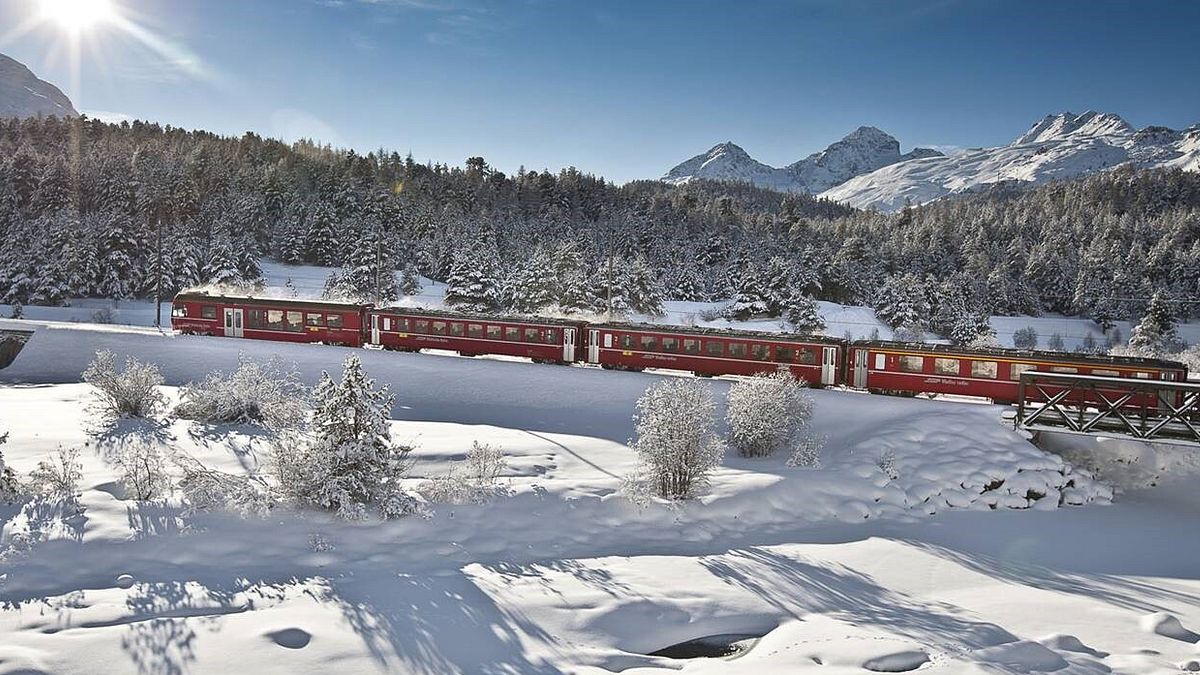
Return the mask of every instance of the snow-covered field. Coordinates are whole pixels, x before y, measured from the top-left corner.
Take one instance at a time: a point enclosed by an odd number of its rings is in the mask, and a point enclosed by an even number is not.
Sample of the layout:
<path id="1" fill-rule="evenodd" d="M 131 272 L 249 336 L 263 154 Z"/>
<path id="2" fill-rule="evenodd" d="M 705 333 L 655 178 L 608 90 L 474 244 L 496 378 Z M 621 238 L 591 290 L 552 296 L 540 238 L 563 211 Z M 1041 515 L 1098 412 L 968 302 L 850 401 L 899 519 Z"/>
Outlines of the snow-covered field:
<path id="1" fill-rule="evenodd" d="M 154 303 L 141 300 L 120 301 L 77 298 L 70 307 L 23 307 L 24 317 L 30 320 L 87 323 L 103 320 L 119 325 L 152 326 L 154 322 Z M 1039 346 L 1045 348 L 1050 337 L 1056 333 L 1062 337 L 1066 350 L 1080 347 L 1089 333 L 1097 345 L 1106 345 L 1106 338 L 1100 327 L 1090 319 L 1052 315 L 1036 317 L 992 316 L 991 323 L 1000 344 L 1012 347 L 1015 331 L 1032 326 L 1039 335 Z M 263 274 L 266 282 L 263 296 L 320 298 L 327 278 L 334 268 L 286 265 L 271 261 L 263 261 Z M 818 309 L 826 324 L 825 334 L 841 338 L 848 334 L 855 339 L 867 338 L 876 332 L 880 339 L 891 339 L 892 330 L 877 319 L 872 308 L 819 301 Z M 706 311 L 721 307 L 723 302 L 666 302 L 664 317 L 636 317 L 640 321 L 748 330 L 777 331 L 782 329 L 779 319 L 734 322 L 721 319 L 706 322 L 701 315 Z M 403 298 L 399 304 L 434 308 L 442 306 L 445 286 L 422 277 L 423 288 L 419 294 Z M 1188 345 L 1200 343 L 1200 322 L 1178 324 L 1179 335 Z M 1127 341 L 1133 326 L 1130 321 L 1119 321 L 1114 324 Z M 170 326 L 170 304 L 167 300 L 162 309 L 162 325 Z M 11 307 L 0 304 L 0 316 L 10 316 Z"/>
<path id="2" fill-rule="evenodd" d="M 159 363 L 172 398 L 176 387 L 216 369 L 233 369 L 241 353 L 293 363 L 310 385 L 324 368 L 335 372 L 350 349 L 164 335 L 147 328 L 0 321 L 0 328 L 35 327 L 36 334 L 10 367 L 0 370 L 0 430 L 12 431 L 3 451 L 10 467 L 25 473 L 59 445 L 82 448 L 84 513 L 71 517 L 45 505 L 2 509 L 5 545 L 36 532 L 48 540 L 0 561 L 0 673 L 268 673 L 383 672 L 454 673 L 662 672 L 829 673 L 1177 673 L 1200 655 L 1200 564 L 1194 476 L 1166 476 L 1156 488 L 1117 495 L 1027 442 L 1001 420 L 999 406 L 874 396 L 835 390 L 816 391 L 816 432 L 827 438 L 821 469 L 788 468 L 781 458 L 750 460 L 727 457 L 704 497 L 678 507 L 633 505 L 617 491 L 635 461 L 628 447 L 634 401 L 658 375 L 452 356 L 356 350 L 369 373 L 397 391 L 392 436 L 418 445 L 412 480 L 439 474 L 475 440 L 503 446 L 509 462 L 503 478 L 512 493 L 484 505 L 436 506 L 433 517 L 347 523 L 325 514 L 282 509 L 262 517 L 186 513 L 176 501 L 138 502 L 125 497 L 105 456 L 121 444 L 145 440 L 228 471 L 259 472 L 269 460 L 270 439 L 248 428 L 206 427 L 178 420 L 95 429 L 87 412 L 90 390 L 78 380 L 96 348 Z M 738 635 L 750 649 L 737 659 L 674 659 L 648 654 L 681 642 L 716 635 Z M 707 380 L 720 401 L 730 382 Z M 895 455 L 890 476 L 880 458 Z"/>

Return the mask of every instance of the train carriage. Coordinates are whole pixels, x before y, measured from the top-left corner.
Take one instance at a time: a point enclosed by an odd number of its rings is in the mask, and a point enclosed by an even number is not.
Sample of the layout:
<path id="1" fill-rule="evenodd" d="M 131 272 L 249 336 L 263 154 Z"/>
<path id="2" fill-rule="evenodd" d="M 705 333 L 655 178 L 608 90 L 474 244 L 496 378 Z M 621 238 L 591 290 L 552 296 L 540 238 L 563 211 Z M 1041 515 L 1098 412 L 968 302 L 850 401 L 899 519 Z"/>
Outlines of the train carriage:
<path id="1" fill-rule="evenodd" d="M 411 351 L 423 349 L 439 349 L 455 351 L 468 356 L 491 354 L 529 358 L 537 362 L 572 363 L 582 359 L 583 322 L 554 319 L 525 317 L 508 317 L 405 308 L 388 308 L 369 311 L 368 343 L 389 349 Z"/>
<path id="2" fill-rule="evenodd" d="M 943 345 L 873 341 L 857 341 L 849 347 L 849 386 L 877 393 L 903 393 L 956 394 L 987 398 L 1000 403 L 1012 403 L 1017 400 L 1021 372 L 1031 371 L 1178 382 L 1186 379 L 1186 368 L 1181 364 L 1163 360 L 994 348 L 976 349 Z M 1133 400 L 1130 405 L 1139 406 L 1150 402 Z"/>
<path id="3" fill-rule="evenodd" d="M 639 370 L 650 367 L 690 371 L 698 375 L 749 375 L 774 371 L 783 367 L 815 387 L 840 384 L 845 344 L 836 339 L 813 336 L 785 335 L 760 332 L 631 324 L 588 324 L 586 341 L 588 362 L 615 369 Z"/>
<path id="4" fill-rule="evenodd" d="M 246 295 L 212 294 L 205 292 L 189 291 L 177 294 L 172 305 L 172 327 L 180 333 L 279 341 L 334 344 L 358 347 L 363 345 L 363 325 L 368 305 L 320 300 L 261 298 Z"/>

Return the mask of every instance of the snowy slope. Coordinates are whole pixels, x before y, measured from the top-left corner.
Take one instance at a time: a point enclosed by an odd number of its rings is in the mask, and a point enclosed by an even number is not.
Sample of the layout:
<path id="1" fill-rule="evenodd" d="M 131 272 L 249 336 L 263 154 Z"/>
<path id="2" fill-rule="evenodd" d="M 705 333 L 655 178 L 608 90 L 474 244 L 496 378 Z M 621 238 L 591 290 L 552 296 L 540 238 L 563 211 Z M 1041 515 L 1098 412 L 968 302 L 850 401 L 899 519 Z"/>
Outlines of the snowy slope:
<path id="1" fill-rule="evenodd" d="M 918 669 L 925 675 L 1177 672 L 1198 655 L 1191 641 L 1153 631 L 1167 613 L 1193 632 L 1200 624 L 1200 553 L 1192 518 L 1200 503 L 1191 481 L 1175 478 L 1156 490 L 1130 492 L 1108 506 L 993 510 L 971 492 L 999 478 L 1013 485 L 1002 506 L 1064 469 L 1060 459 L 1034 449 L 998 418 L 999 407 L 815 391 L 818 432 L 829 436 L 822 469 L 791 469 L 780 460 L 727 459 L 703 499 L 676 507 L 634 507 L 614 492 L 633 462 L 627 444 L 634 400 L 655 374 L 357 350 L 370 372 L 399 393 L 392 435 L 417 442 L 415 475 L 436 475 L 474 439 L 503 446 L 513 495 L 486 504 L 439 507 L 430 519 L 344 522 L 320 513 L 281 508 L 261 518 L 187 512 L 173 499 L 143 503 L 123 496 L 105 453 L 124 442 L 156 442 L 226 471 L 254 473 L 267 463 L 267 439 L 243 427 L 209 428 L 173 419 L 158 425 L 127 424 L 98 435 L 87 422 L 88 386 L 75 383 L 92 350 L 104 347 L 160 363 L 171 385 L 235 364 L 240 352 L 297 361 L 305 381 L 338 364 L 347 348 L 166 336 L 143 329 L 41 328 L 11 368 L 0 372 L 0 427 L 12 431 L 4 454 L 16 471 L 27 471 L 57 445 L 83 447 L 82 515 L 69 516 L 44 503 L 36 508 L 0 507 L 4 538 L 40 530 L 48 539 L 4 560 L 0 568 L 0 673 L 417 673 L 501 675 L 520 673 L 803 673 L 845 675 Z M 648 653 L 687 640 L 731 632 L 762 637 L 738 660 L 676 660 Z M 876 466 L 885 449 L 896 453 L 895 479 Z M 707 382 L 720 398 L 728 381 Z"/>
<path id="2" fill-rule="evenodd" d="M 76 117 L 78 114 L 68 97 L 53 85 L 37 78 L 26 66 L 0 53 L 0 117 L 16 117 L 20 118 L 42 116 Z"/>
<path id="3" fill-rule="evenodd" d="M 661 180 L 678 185 L 696 179 L 726 180 L 752 183 L 758 186 L 785 191 L 817 193 L 842 183 L 851 178 L 887 165 L 913 158 L 940 155 L 936 151 L 920 148 L 901 156 L 899 141 L 877 128 L 863 126 L 823 150 L 782 168 L 774 168 L 755 160 L 744 150 L 731 142 L 723 143 L 672 168 Z"/>
<path id="4" fill-rule="evenodd" d="M 1045 117 L 1009 145 L 992 148 L 977 148 L 947 156 L 917 159 L 896 163 L 853 178 L 819 195 L 860 208 L 874 208 L 884 211 L 899 210 L 907 201 L 918 204 L 992 183 L 1007 181 L 1035 183 L 1078 177 L 1130 163 L 1140 167 L 1174 167 L 1196 171 L 1200 165 L 1200 131 L 1195 128 L 1183 133 L 1162 127 L 1151 127 L 1138 131 L 1118 116 L 1110 113 L 1087 112 L 1077 115 L 1068 112 Z"/>

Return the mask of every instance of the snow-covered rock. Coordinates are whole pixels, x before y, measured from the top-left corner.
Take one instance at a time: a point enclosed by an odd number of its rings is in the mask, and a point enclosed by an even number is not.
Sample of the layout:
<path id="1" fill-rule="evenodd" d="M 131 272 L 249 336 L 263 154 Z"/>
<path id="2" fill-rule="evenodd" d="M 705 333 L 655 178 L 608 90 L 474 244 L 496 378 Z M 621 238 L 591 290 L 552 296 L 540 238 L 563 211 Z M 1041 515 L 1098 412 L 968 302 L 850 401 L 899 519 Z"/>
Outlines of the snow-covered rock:
<path id="1" fill-rule="evenodd" d="M 1009 145 L 990 148 L 976 148 L 946 156 L 920 158 L 897 162 L 852 178 L 819 194 L 854 207 L 894 211 L 909 203 L 916 204 L 1006 181 L 1034 183 L 1073 178 L 1129 164 L 1144 168 L 1173 167 L 1189 170 L 1200 170 L 1200 127 L 1181 132 L 1160 126 L 1151 126 L 1139 131 L 1116 114 L 1089 111 L 1078 115 L 1069 112 L 1045 116 Z"/>
<path id="2" fill-rule="evenodd" d="M 15 117 L 19 118 L 43 116 L 77 117 L 78 113 L 67 96 L 55 86 L 38 78 L 23 64 L 0 53 L 0 117 Z"/>
<path id="3" fill-rule="evenodd" d="M 681 184 L 697 179 L 704 179 L 748 182 L 759 186 L 786 191 L 816 193 L 838 185 L 853 177 L 899 162 L 942 155 L 938 151 L 921 147 L 902 155 L 899 142 L 892 136 L 874 127 L 863 126 L 821 151 L 781 168 L 775 168 L 755 160 L 742 148 L 731 142 L 725 142 L 672 168 L 662 179 L 668 183 Z"/>

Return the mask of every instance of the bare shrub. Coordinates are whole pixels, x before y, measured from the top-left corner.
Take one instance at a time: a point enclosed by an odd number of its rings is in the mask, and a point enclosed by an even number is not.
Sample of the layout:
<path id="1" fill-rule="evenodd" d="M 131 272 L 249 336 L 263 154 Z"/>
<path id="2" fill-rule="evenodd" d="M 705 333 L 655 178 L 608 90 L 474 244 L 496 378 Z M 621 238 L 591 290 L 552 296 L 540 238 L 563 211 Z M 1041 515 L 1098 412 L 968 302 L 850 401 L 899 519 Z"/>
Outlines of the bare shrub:
<path id="1" fill-rule="evenodd" d="M 680 378 L 662 381 L 650 386 L 639 400 L 634 418 L 637 437 L 630 444 L 638 454 L 641 464 L 631 482 L 643 485 L 656 496 L 672 500 L 692 497 L 705 485 L 712 470 L 721 463 L 724 449 L 715 431 L 715 405 L 708 386 L 700 381 Z"/>
<path id="2" fill-rule="evenodd" d="M 465 459 L 453 463 L 446 474 L 422 482 L 416 490 L 429 502 L 452 504 L 484 503 L 507 492 L 506 488 L 498 483 L 498 478 L 506 465 L 502 448 L 481 443 L 475 441 Z"/>
<path id="3" fill-rule="evenodd" d="M 793 451 L 804 440 L 804 433 L 811 419 L 814 404 L 806 389 L 806 384 L 785 370 L 736 381 L 729 389 L 726 417 L 730 432 L 730 445 L 744 457 L 767 457 L 779 450 Z"/>
<path id="4" fill-rule="evenodd" d="M 802 435 L 801 439 L 795 446 L 787 462 L 788 466 L 803 468 L 818 468 L 821 463 L 821 456 L 825 441 L 825 437 L 812 434 L 811 431 L 805 431 Z"/>
<path id="5" fill-rule="evenodd" d="M 131 357 L 126 360 L 124 371 L 118 372 L 115 355 L 108 351 L 99 351 L 83 374 L 84 381 L 96 388 L 98 399 L 97 404 L 101 415 L 113 418 L 133 417 L 140 418 L 152 418 L 164 408 L 166 401 L 159 388 L 163 383 L 163 379 L 156 365 L 139 362 Z"/>
<path id="6" fill-rule="evenodd" d="M 82 466 L 79 460 L 79 448 L 64 449 L 60 446 L 56 453 L 48 458 L 39 462 L 37 466 L 29 475 L 28 488 L 30 492 L 44 497 L 77 500 L 79 495 L 79 483 L 83 480 Z"/>
<path id="7" fill-rule="evenodd" d="M 171 477 L 167 470 L 167 459 L 161 448 L 153 442 L 137 438 L 122 445 L 112 458 L 120 473 L 120 481 L 127 494 L 135 500 L 142 501 L 154 499 L 170 491 L 172 486 Z"/>
<path id="8" fill-rule="evenodd" d="M 308 392 L 295 372 L 285 370 L 278 360 L 260 363 L 243 356 L 239 361 L 239 368 L 232 373 L 212 372 L 201 383 L 191 383 L 183 388 L 180 403 L 175 409 L 176 416 L 212 424 L 253 424 L 277 431 L 300 428 L 306 422 Z"/>
<path id="9" fill-rule="evenodd" d="M 245 516 L 266 514 L 276 503 L 270 488 L 260 477 L 227 473 L 210 468 L 191 457 L 177 456 L 174 461 L 182 476 L 177 484 L 189 511 L 226 511 Z"/>
<path id="10" fill-rule="evenodd" d="M 14 471 L 6 465 L 2 451 L 0 451 L 0 504 L 11 504 L 18 500 L 22 491 L 20 483 Z M 0 435 L 0 446 L 4 445 L 8 440 L 9 434 L 6 432 Z"/>

